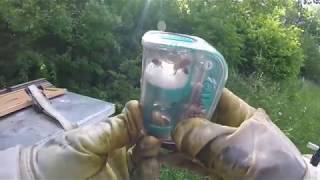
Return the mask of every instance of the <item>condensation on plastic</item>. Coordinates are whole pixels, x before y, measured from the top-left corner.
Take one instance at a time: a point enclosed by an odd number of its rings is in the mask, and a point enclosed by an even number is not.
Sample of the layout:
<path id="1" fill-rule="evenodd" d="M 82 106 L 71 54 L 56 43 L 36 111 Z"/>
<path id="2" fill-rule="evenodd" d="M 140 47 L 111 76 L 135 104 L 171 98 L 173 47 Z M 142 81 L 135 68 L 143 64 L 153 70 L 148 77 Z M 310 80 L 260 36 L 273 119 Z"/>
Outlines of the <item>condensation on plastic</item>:
<path id="1" fill-rule="evenodd" d="M 143 51 L 141 95 L 140 101 L 143 109 L 144 121 L 144 125 L 147 132 L 151 135 L 164 139 L 170 138 L 170 133 L 178 121 L 184 119 L 194 117 L 201 117 L 210 119 L 220 98 L 222 91 L 227 79 L 227 65 L 223 57 L 218 51 L 205 41 L 198 37 L 180 34 L 157 31 L 150 31 L 145 33 L 142 39 Z"/>

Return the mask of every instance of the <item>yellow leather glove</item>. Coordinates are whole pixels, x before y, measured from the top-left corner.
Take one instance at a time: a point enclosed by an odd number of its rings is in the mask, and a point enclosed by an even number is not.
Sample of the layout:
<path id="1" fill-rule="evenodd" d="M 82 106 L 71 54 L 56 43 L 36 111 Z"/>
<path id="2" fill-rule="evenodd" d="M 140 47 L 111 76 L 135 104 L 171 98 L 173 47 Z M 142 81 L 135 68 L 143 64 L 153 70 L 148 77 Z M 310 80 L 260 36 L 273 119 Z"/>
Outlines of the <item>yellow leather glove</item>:
<path id="1" fill-rule="evenodd" d="M 20 150 L 20 179 L 51 179 L 55 180 L 60 179 L 129 179 L 127 150 L 125 146 L 129 146 L 135 143 L 141 132 L 142 126 L 142 119 L 138 101 L 129 101 L 126 105 L 122 113 L 106 121 L 72 130 L 41 145 L 34 146 L 29 148 L 24 148 Z"/>
<path id="2" fill-rule="evenodd" d="M 215 122 L 216 123 L 228 126 L 237 127 L 245 120 L 250 118 L 252 116 L 256 109 L 247 104 L 247 103 L 240 98 L 235 95 L 229 90 L 225 88 L 224 87 L 221 97 L 211 121 Z"/>
<path id="3" fill-rule="evenodd" d="M 159 179 L 160 175 L 160 164 L 157 158 L 158 154 L 159 154 L 161 145 L 161 141 L 156 138 L 152 136 L 143 136 L 138 142 L 135 146 L 132 151 L 132 160 L 134 173 L 131 173 L 133 179 L 142 180 L 154 180 Z"/>
<path id="4" fill-rule="evenodd" d="M 214 175 L 217 179 L 239 179 L 262 180 L 282 180 L 287 179 L 294 180 L 311 179 L 319 178 L 319 176 L 311 176 L 316 174 L 315 168 L 310 167 L 309 163 L 305 161 L 300 153 L 295 146 L 280 130 L 270 119 L 263 109 L 255 109 L 233 94 L 229 90 L 225 89 L 213 119 L 220 124 L 214 123 L 204 119 L 198 118 L 180 121 L 171 135 L 176 144 L 178 150 L 188 156 L 190 160 L 189 163 L 193 163 L 198 165 L 197 169 L 210 175 Z M 185 157 L 184 163 L 188 163 Z M 186 165 L 180 162 L 180 165 Z"/>

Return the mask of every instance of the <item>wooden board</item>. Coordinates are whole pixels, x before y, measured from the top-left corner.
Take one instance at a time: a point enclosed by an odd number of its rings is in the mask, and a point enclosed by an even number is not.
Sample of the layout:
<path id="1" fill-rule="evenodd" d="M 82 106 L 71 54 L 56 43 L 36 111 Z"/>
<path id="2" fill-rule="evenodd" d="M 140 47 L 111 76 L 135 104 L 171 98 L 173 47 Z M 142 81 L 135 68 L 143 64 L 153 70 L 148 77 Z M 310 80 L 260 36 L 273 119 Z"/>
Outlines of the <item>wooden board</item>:
<path id="1" fill-rule="evenodd" d="M 25 91 L 24 89 L 20 89 L 15 91 L 0 95 L 0 117 L 4 116 L 32 105 L 32 101 L 30 97 Z M 65 94 L 66 90 L 67 89 L 49 87 L 45 87 L 47 88 L 44 88 L 43 92 L 48 99 L 52 98 Z"/>
<path id="2" fill-rule="evenodd" d="M 42 88 L 49 87 L 55 87 L 52 84 L 45 79 L 43 78 L 39 79 L 38 79 L 31 81 L 20 84 L 5 88 L 0 90 L 0 95 L 7 94 L 5 93 L 13 92 L 18 90 L 27 88 L 30 85 L 34 85 L 44 87 Z"/>

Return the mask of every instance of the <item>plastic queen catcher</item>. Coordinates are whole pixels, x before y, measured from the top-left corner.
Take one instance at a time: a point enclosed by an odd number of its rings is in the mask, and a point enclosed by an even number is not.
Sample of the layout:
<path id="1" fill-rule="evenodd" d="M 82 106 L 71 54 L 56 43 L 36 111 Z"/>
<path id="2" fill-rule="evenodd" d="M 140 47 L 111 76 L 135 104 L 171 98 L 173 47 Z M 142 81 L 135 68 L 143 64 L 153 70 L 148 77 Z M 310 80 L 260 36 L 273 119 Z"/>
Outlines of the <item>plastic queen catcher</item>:
<path id="1" fill-rule="evenodd" d="M 143 53 L 141 95 L 140 101 L 142 106 L 145 130 L 149 134 L 165 140 L 170 138 L 170 133 L 178 121 L 184 119 L 194 117 L 201 117 L 210 119 L 220 98 L 224 86 L 227 78 L 227 65 L 223 57 L 218 51 L 205 41 L 199 37 L 158 31 L 149 31 L 142 37 Z"/>

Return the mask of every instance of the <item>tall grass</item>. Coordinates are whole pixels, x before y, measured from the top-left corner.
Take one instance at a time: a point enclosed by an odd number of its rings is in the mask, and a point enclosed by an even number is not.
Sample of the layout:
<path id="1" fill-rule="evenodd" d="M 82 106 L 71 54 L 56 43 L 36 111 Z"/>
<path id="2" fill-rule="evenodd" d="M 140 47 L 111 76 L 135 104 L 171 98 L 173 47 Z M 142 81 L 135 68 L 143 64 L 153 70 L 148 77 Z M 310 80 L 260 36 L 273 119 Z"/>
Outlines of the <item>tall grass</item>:
<path id="1" fill-rule="evenodd" d="M 309 81 L 304 81 L 299 79 L 295 79 L 278 82 L 274 82 L 269 80 L 262 75 L 254 74 L 250 76 L 242 76 L 231 72 L 229 75 L 229 79 L 227 85 L 228 88 L 251 105 L 255 107 L 260 107 L 266 110 L 273 121 L 293 142 L 303 154 L 312 153 L 309 149 L 306 148 L 306 143 L 310 141 L 317 144 L 320 144 L 320 138 L 318 137 L 320 129 L 320 86 L 317 85 Z M 203 177 L 198 176 L 186 171 L 175 170 L 164 166 L 162 169 L 161 179 L 165 180 L 170 179 L 184 180 L 189 179 L 206 179 Z"/>
<path id="2" fill-rule="evenodd" d="M 273 82 L 264 78 L 263 76 L 258 76 L 256 75 L 245 78 L 241 76 L 231 76 L 229 83 L 227 86 L 238 95 L 254 107 L 260 107 L 265 109 L 275 123 L 296 145 L 302 153 L 311 153 L 306 147 L 307 142 L 311 141 L 319 145 L 320 141 L 318 137 L 320 128 L 319 116 L 320 112 L 320 87 L 309 81 L 303 81 L 299 79 L 294 79 L 281 82 Z"/>

